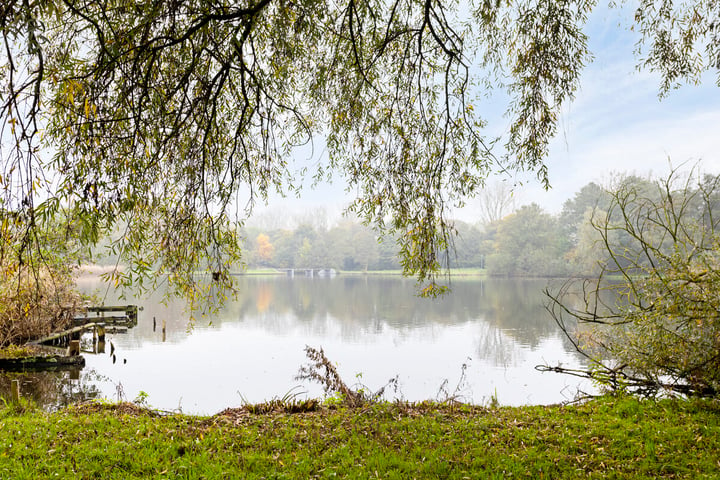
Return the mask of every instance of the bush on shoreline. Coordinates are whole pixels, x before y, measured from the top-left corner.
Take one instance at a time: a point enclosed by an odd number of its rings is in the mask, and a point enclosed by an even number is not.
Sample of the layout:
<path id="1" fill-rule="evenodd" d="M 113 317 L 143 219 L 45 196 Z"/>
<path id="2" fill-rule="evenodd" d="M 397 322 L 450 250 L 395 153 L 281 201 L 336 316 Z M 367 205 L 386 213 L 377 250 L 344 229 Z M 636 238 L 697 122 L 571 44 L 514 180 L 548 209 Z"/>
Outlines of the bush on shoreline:
<path id="1" fill-rule="evenodd" d="M 0 284 L 0 347 L 23 344 L 61 329 L 69 324 L 81 302 L 81 296 L 76 292 L 70 269 L 44 266 L 33 269 L 26 265 L 20 267 L 16 262 L 2 265 L 3 275 Z"/>

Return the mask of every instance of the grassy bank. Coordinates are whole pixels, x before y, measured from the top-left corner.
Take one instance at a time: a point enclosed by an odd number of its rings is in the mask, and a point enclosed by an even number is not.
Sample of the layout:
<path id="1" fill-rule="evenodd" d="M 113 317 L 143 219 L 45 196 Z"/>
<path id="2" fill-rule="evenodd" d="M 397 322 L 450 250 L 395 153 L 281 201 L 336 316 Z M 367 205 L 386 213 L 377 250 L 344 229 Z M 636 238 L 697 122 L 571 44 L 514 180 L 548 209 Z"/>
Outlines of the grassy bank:
<path id="1" fill-rule="evenodd" d="M 718 478 L 720 474 L 720 403 L 716 401 L 640 401 L 633 399 L 607 397 L 583 405 L 487 409 L 475 407 L 381 404 L 354 410 L 321 408 L 308 412 L 291 414 L 281 409 L 260 414 L 249 408 L 232 410 L 213 417 L 159 416 L 130 404 L 82 406 L 51 414 L 7 408 L 0 410 L 0 479 L 70 478 L 459 478 Z"/>

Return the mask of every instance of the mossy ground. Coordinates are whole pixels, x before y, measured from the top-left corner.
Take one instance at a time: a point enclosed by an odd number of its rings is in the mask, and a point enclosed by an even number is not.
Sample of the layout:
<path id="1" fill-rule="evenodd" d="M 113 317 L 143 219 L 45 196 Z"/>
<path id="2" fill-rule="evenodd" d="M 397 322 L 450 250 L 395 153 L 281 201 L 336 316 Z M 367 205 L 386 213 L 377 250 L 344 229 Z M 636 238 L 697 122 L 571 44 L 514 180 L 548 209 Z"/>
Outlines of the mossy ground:
<path id="1" fill-rule="evenodd" d="M 213 417 L 162 415 L 128 404 L 73 407 L 50 415 L 37 410 L 23 411 L 15 407 L 0 408 L 0 479 L 81 478 L 460 478 L 720 478 L 720 401 L 643 400 L 607 397 L 581 405 L 492 409 L 431 404 L 379 404 L 353 409 L 306 406 L 291 413 L 280 405 L 229 410 Z"/>
<path id="2" fill-rule="evenodd" d="M 36 345 L 31 345 L 10 345 L 0 348 L 0 359 L 13 359 L 36 356 L 42 355 L 47 353 L 42 348 Z"/>

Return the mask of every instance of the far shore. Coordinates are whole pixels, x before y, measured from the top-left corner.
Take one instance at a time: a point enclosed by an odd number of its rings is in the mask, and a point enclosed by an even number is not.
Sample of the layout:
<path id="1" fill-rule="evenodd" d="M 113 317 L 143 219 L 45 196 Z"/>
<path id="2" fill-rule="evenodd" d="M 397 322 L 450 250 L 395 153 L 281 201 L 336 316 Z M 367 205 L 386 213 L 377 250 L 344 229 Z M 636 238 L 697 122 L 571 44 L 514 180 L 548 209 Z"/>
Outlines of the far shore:
<path id="1" fill-rule="evenodd" d="M 95 281 L 103 275 L 111 273 L 116 270 L 121 272 L 125 270 L 125 266 L 85 264 L 80 266 L 76 272 L 76 281 Z M 360 270 L 336 270 L 336 275 L 359 276 L 402 276 L 403 272 L 399 269 L 392 270 L 370 270 L 366 271 Z M 242 276 L 260 276 L 264 275 L 273 276 L 278 276 L 287 274 L 284 270 L 275 268 L 250 268 L 240 271 L 232 271 L 229 275 Z M 450 272 L 451 276 L 487 276 L 486 270 L 481 268 L 454 268 Z M 295 269 L 298 270 L 303 270 L 302 266 Z"/>
<path id="2" fill-rule="evenodd" d="M 95 282 L 102 280 L 102 275 L 109 274 L 116 270 L 121 272 L 124 270 L 124 266 L 117 266 L 111 265 L 107 266 L 91 264 L 86 264 L 79 266 L 75 273 L 74 279 L 76 284 L 79 284 Z"/>

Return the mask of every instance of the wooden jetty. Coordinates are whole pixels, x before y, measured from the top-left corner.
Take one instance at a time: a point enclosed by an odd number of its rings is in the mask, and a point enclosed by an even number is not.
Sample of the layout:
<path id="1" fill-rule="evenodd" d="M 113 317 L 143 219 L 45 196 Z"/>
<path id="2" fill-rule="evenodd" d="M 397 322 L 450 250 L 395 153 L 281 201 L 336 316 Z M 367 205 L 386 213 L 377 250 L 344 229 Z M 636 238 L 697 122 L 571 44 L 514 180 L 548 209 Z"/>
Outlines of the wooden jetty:
<path id="1" fill-rule="evenodd" d="M 89 307 L 86 309 L 87 313 L 95 313 L 95 316 L 88 316 L 75 318 L 74 321 L 83 324 L 94 322 L 95 323 L 103 323 L 107 325 L 123 325 L 129 327 L 136 326 L 138 317 L 138 309 L 137 305 L 122 305 L 120 306 L 103 306 Z M 109 312 L 121 312 L 125 315 L 105 315 Z"/>
<path id="2" fill-rule="evenodd" d="M 68 329 L 48 336 L 34 342 L 35 344 L 65 347 L 70 345 L 72 341 L 79 340 L 83 332 L 93 329 L 96 342 L 105 342 L 105 333 L 125 333 L 128 329 L 137 325 L 138 313 L 138 305 L 121 305 L 119 306 L 104 306 L 88 307 L 84 316 L 73 318 L 73 327 Z M 116 313 L 113 315 L 105 315 L 109 313 Z"/>
<path id="3" fill-rule="evenodd" d="M 18 371 L 75 368 L 82 368 L 85 364 L 85 359 L 80 355 L 81 351 L 80 338 L 83 333 L 91 329 L 94 333 L 92 353 L 104 353 L 106 333 L 125 333 L 128 329 L 137 325 L 138 315 L 138 307 L 134 305 L 123 305 L 119 306 L 99 306 L 86 308 L 84 316 L 74 318 L 71 327 L 63 331 L 54 333 L 28 344 L 38 351 L 31 355 L 15 358 L 0 358 L 0 370 Z"/>

